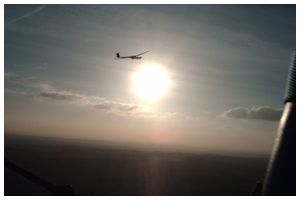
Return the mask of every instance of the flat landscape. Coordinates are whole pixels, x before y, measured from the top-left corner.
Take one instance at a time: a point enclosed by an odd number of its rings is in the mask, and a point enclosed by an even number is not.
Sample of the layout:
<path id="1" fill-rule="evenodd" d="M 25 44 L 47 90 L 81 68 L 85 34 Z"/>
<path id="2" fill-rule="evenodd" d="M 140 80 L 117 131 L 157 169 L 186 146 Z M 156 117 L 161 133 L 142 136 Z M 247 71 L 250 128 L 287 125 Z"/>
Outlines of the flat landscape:
<path id="1" fill-rule="evenodd" d="M 122 147 L 118 148 L 117 145 L 101 143 L 98 144 L 86 141 L 26 136 L 11 134 L 5 134 L 5 159 L 6 159 L 44 179 L 53 184 L 60 184 L 72 186 L 76 195 L 194 195 L 250 195 L 257 181 L 262 180 L 267 164 L 268 158 L 265 156 L 240 156 L 220 155 L 204 153 L 202 154 L 146 150 Z M 49 191 L 19 175 L 5 166 L 4 176 L 5 180 L 4 184 L 5 195 L 52 195 Z"/>

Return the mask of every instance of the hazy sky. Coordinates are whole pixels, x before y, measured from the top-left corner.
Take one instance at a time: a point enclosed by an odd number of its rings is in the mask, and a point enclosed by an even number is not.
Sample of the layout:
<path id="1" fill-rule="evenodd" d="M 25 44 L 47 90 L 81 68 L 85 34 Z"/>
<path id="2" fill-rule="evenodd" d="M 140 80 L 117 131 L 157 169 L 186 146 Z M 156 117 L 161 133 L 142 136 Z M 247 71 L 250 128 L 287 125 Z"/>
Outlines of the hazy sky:
<path id="1" fill-rule="evenodd" d="M 5 5 L 5 131 L 39 135 L 144 143 L 189 150 L 207 149 L 225 151 L 265 153 L 270 151 L 281 112 L 286 78 L 290 61 L 295 48 L 296 32 L 295 5 L 99 5 Z M 132 77 L 141 67 L 155 63 L 163 67 L 167 73 L 171 84 L 162 97 L 154 101 L 148 101 L 138 96 L 132 89 Z M 141 60 L 115 59 L 115 53 L 119 52 L 123 55 L 136 54 L 147 50 L 151 50 Z"/>

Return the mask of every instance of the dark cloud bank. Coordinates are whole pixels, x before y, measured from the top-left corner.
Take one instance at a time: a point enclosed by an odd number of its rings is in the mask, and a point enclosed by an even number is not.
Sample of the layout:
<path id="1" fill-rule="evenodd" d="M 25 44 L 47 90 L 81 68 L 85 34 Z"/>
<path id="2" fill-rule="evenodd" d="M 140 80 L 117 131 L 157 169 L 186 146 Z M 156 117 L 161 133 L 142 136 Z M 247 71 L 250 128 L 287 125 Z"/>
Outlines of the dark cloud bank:
<path id="1" fill-rule="evenodd" d="M 282 109 L 280 108 L 275 108 L 267 106 L 259 106 L 250 108 L 244 107 L 239 107 L 233 108 L 224 112 L 222 116 L 228 118 L 244 119 L 253 120 L 258 120 L 275 121 L 279 121 L 282 113 Z"/>

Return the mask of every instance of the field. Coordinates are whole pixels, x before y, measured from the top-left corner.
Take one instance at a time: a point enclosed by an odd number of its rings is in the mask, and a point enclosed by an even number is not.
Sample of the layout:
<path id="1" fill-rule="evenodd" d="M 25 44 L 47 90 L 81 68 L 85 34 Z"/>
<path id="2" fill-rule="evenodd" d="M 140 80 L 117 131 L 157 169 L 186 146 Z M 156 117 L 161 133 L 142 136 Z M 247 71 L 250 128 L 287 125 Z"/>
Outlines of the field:
<path id="1" fill-rule="evenodd" d="M 86 141 L 51 138 L 35 137 L 5 134 L 5 159 L 9 160 L 17 165 L 54 184 L 63 184 L 72 186 L 76 195 L 198 195 L 250 195 L 257 181 L 262 180 L 267 164 L 268 158 L 265 156 L 254 156 L 220 155 L 204 153 L 203 154 L 160 151 L 129 148 L 99 142 L 98 144 Z M 5 188 L 5 195 L 51 195 L 51 193 L 40 186 L 35 184 L 9 169 L 5 167 L 5 180 L 4 184 Z"/>

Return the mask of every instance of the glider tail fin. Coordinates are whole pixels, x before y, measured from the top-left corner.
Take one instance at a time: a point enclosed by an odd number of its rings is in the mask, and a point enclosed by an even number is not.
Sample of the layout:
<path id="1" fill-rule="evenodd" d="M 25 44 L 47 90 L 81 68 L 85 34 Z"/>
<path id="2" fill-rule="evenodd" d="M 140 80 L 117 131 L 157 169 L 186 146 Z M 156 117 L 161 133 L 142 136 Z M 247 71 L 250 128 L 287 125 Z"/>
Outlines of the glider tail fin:
<path id="1" fill-rule="evenodd" d="M 118 53 L 116 53 L 116 57 L 119 58 L 120 58 L 120 54 Z"/>

